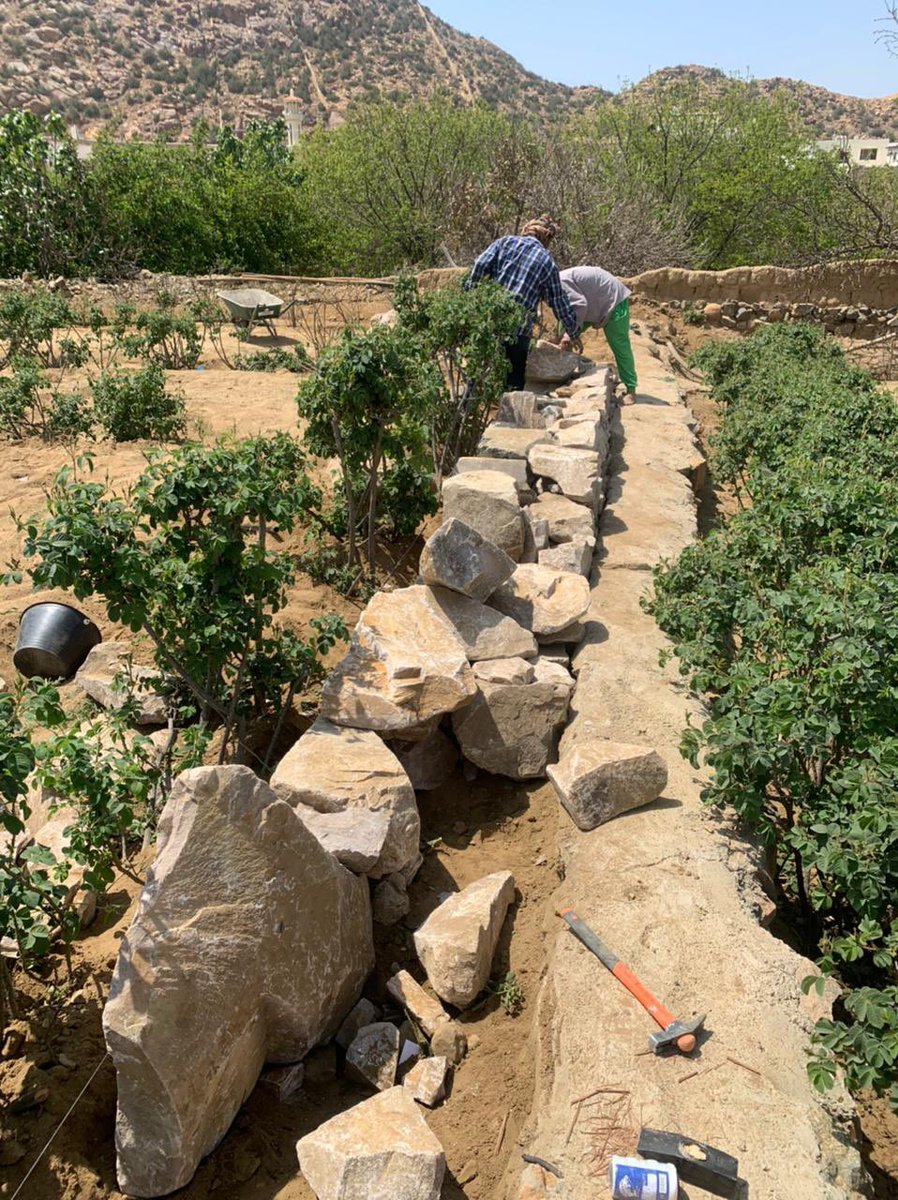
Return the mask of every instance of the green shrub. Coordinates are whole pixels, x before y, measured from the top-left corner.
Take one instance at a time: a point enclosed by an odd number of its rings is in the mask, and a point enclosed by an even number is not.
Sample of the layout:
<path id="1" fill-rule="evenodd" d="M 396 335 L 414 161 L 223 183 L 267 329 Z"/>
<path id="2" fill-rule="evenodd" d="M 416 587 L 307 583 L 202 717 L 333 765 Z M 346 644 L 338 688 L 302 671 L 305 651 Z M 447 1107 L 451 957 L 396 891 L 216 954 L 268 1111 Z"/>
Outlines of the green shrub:
<path id="1" fill-rule="evenodd" d="M 182 394 L 169 392 L 166 388 L 165 375 L 160 367 L 152 363 L 135 372 L 104 372 L 91 383 L 96 417 L 104 432 L 116 442 L 139 440 L 173 441 L 183 437 L 186 430 L 185 406 Z"/>
<path id="2" fill-rule="evenodd" d="M 658 571 L 652 612 L 674 644 L 682 672 L 708 697 L 708 720 L 684 734 L 683 751 L 696 766 L 701 756 L 713 772 L 703 798 L 732 810 L 769 845 L 784 903 L 792 907 L 808 953 L 817 953 L 821 986 L 826 975 L 837 973 L 846 991 L 835 1019 L 818 1023 L 809 1073 L 817 1088 L 831 1087 L 838 1064 L 852 1087 L 888 1091 L 898 1108 L 898 912 L 898 624 L 898 407 L 814 328 L 772 326 L 737 344 L 707 346 L 694 359 L 705 371 L 724 414 L 712 461 L 716 473 L 732 483 L 744 506 L 723 526 Z"/>
<path id="3" fill-rule="evenodd" d="M 287 371 L 294 373 L 303 373 L 310 369 L 312 362 L 304 346 L 298 344 L 290 350 L 280 348 L 252 352 L 244 355 L 238 355 L 234 360 L 234 369 L 244 371 L 270 372 Z"/>
<path id="4" fill-rule="evenodd" d="M 66 393 L 50 386 L 45 374 L 34 357 L 15 357 L 11 364 L 11 373 L 0 377 L 0 432 L 16 440 L 29 436 L 39 436 L 48 441 L 71 441 L 91 433 L 93 426 L 92 415 L 84 397 L 77 393 Z"/>
<path id="5" fill-rule="evenodd" d="M 0 359 L 0 368 L 16 358 L 30 357 L 46 368 L 83 365 L 87 357 L 83 339 L 79 338 L 74 329 L 75 316 L 65 298 L 43 289 L 14 288 L 0 296 L 0 341 L 6 348 Z"/>
<path id="6" fill-rule="evenodd" d="M 123 330 L 119 336 L 120 346 L 129 356 L 140 358 L 167 370 L 195 369 L 202 350 L 202 339 L 193 314 L 175 315 L 172 304 L 166 304 L 156 308 L 137 312 L 133 319 L 134 332 Z"/>

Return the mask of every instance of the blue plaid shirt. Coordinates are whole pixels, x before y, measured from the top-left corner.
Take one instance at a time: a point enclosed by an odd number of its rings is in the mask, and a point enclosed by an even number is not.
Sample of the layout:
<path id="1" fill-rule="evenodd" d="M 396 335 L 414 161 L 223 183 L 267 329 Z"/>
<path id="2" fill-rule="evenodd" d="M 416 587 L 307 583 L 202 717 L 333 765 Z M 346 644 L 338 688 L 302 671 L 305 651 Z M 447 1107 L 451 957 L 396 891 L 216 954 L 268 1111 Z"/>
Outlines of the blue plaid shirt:
<path id="1" fill-rule="evenodd" d="M 535 237 L 505 236 L 494 241 L 476 260 L 465 286 L 466 290 L 484 278 L 493 279 L 506 289 L 527 310 L 528 318 L 522 332 L 529 332 L 536 318 L 540 301 L 545 298 L 555 315 L 572 337 L 576 334 L 578 320 L 561 284 L 558 269 L 552 257 Z"/>

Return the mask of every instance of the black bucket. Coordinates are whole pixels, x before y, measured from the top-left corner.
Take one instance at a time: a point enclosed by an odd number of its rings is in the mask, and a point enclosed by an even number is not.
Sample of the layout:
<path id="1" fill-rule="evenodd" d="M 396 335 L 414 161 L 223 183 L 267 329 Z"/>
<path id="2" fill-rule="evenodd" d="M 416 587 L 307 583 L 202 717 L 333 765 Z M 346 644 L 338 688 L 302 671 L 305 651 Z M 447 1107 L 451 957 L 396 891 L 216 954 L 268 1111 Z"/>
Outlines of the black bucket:
<path id="1" fill-rule="evenodd" d="M 90 650 L 103 640 L 96 625 L 75 608 L 65 604 L 53 602 L 36 602 L 21 613 L 18 636 L 13 662 L 17 670 L 25 677 L 68 678 L 81 666 Z"/>

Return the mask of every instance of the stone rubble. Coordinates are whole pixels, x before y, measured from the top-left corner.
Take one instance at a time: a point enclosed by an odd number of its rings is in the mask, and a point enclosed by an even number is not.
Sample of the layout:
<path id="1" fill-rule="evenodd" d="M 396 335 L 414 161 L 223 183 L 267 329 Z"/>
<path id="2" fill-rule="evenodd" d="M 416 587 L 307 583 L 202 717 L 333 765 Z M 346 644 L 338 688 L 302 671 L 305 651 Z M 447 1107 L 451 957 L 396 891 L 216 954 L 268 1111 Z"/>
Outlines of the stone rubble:
<path id="1" fill-rule="evenodd" d="M 346 1073 L 350 1079 L 375 1088 L 381 1092 L 394 1087 L 398 1068 L 400 1048 L 400 1035 L 398 1027 L 388 1022 L 377 1022 L 360 1028 L 346 1051 Z"/>
<path id="2" fill-rule="evenodd" d="M 408 1088 L 398 1086 L 382 1092 L 321 1124 L 315 1130 L 298 1141 L 296 1149 L 301 1171 L 318 1200 L 439 1200 L 446 1164 L 442 1147 L 429 1128 Z"/>
<path id="3" fill-rule="evenodd" d="M 463 1009 L 471 1004 L 488 981 L 494 955 L 507 911 L 516 896 L 514 879 L 510 871 L 498 871 L 479 880 L 445 900 L 427 919 L 414 934 L 415 949 L 435 992 L 445 1001 Z"/>
<path id="4" fill-rule="evenodd" d="M 120 1189 L 129 1195 L 153 1197 L 167 1194 L 189 1183 L 201 1159 L 218 1144 L 265 1065 L 300 1061 L 312 1047 L 331 1036 L 355 1002 L 374 963 L 368 884 L 339 864 L 305 828 L 293 810 L 245 766 L 217 766 L 187 770 L 176 781 L 159 821 L 157 852 L 134 919 L 123 940 L 103 1015 L 104 1035 L 117 1072 L 118 1102 L 116 1122 L 117 1176 Z"/>

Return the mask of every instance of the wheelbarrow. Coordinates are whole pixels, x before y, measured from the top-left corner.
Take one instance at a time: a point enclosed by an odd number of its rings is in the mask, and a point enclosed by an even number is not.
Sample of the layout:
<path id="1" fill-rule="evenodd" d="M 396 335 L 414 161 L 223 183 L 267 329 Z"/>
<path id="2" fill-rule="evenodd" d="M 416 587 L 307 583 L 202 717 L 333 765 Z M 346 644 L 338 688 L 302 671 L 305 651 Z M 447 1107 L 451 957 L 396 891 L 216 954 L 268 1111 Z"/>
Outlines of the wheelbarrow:
<path id="1" fill-rule="evenodd" d="M 272 321 L 287 313 L 297 301 L 293 300 L 286 304 L 278 297 L 262 289 L 245 288 L 232 291 L 220 291 L 216 293 L 227 309 L 236 328 L 249 336 L 256 325 L 262 325 L 273 338 L 277 335 Z"/>

